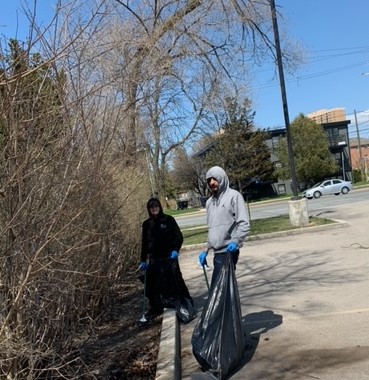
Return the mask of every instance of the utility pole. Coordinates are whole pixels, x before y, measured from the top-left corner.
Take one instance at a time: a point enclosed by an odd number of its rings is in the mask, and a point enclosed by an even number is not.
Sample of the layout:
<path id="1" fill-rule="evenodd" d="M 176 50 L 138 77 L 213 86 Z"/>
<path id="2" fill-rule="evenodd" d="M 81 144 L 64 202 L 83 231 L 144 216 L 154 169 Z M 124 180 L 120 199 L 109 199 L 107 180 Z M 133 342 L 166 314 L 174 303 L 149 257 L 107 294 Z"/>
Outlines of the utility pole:
<path id="1" fill-rule="evenodd" d="M 362 153 L 360 136 L 359 129 L 358 125 L 357 116 L 356 110 L 354 110 L 355 123 L 356 127 L 357 136 L 357 140 L 359 152 L 359 162 L 360 170 L 362 177 L 366 177 L 365 169 L 363 167 L 363 160 Z M 364 173 L 364 176 L 363 175 Z M 362 179 L 363 181 L 363 178 Z"/>
<path id="2" fill-rule="evenodd" d="M 292 141 L 289 118 L 288 108 L 284 77 L 282 57 L 280 45 L 279 34 L 278 30 L 277 17 L 274 0 L 270 0 L 274 36 L 277 60 L 281 93 L 282 99 L 283 109 L 286 131 L 287 142 L 289 167 L 291 176 L 292 182 L 293 199 L 299 199 L 297 189 L 297 183 L 293 150 Z"/>

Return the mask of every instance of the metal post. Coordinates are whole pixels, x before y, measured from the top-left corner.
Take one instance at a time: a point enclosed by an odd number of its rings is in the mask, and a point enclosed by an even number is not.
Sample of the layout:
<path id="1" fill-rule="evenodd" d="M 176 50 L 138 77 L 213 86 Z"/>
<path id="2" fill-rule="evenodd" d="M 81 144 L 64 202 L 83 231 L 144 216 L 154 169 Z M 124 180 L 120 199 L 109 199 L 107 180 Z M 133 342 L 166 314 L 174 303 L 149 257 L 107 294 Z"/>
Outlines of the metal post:
<path id="1" fill-rule="evenodd" d="M 344 157 L 344 148 L 342 148 L 341 156 L 342 164 L 343 179 L 344 181 L 346 180 L 345 173 Z"/>

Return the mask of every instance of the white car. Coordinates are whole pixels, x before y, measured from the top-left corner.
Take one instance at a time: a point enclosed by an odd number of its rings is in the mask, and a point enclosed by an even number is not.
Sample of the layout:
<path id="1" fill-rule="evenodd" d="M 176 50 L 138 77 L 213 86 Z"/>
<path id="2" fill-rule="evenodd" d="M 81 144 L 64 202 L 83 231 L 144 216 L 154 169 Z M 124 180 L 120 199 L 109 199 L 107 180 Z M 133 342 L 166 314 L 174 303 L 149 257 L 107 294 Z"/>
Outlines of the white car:
<path id="1" fill-rule="evenodd" d="M 353 185 L 352 185 L 351 181 L 344 181 L 340 179 L 329 179 L 331 180 L 326 180 L 316 184 L 311 188 L 304 191 L 302 196 L 310 199 L 315 198 L 319 198 L 323 195 L 329 195 L 333 194 L 337 195 L 341 194 L 346 194 L 353 189 Z"/>

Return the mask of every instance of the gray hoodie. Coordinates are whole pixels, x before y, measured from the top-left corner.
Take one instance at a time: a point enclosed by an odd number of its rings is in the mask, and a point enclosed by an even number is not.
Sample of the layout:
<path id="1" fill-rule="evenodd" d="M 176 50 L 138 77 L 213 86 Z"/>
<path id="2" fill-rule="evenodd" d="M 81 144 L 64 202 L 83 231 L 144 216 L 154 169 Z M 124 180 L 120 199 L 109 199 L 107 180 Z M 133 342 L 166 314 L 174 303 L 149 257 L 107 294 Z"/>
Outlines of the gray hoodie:
<path id="1" fill-rule="evenodd" d="M 219 184 L 219 188 L 217 194 L 213 194 L 206 202 L 207 218 L 208 234 L 207 249 L 214 249 L 214 253 L 219 253 L 226 252 L 226 247 L 231 241 L 241 246 L 249 231 L 250 227 L 248 214 L 243 197 L 239 192 L 230 188 L 228 176 L 222 168 L 218 166 L 214 166 L 207 171 L 206 175 L 206 179 L 215 178 Z"/>

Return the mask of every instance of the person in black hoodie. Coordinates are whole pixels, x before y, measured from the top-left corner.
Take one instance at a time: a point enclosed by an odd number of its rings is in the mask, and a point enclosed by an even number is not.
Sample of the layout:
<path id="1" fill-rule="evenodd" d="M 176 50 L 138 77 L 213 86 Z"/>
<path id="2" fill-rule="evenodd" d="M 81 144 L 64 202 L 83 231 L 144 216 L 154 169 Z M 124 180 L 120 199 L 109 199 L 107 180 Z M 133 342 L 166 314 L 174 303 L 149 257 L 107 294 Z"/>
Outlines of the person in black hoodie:
<path id="1" fill-rule="evenodd" d="M 156 198 L 150 198 L 147 203 L 147 207 L 149 218 L 144 221 L 142 225 L 142 235 L 141 258 L 139 269 L 146 272 L 146 293 L 151 308 L 147 314 L 147 318 L 153 318 L 161 314 L 164 307 L 174 307 L 173 301 L 182 297 L 191 299 L 187 288 L 182 278 L 178 262 L 178 257 L 183 241 L 183 236 L 176 221 L 172 216 L 164 214 L 160 201 Z"/>

